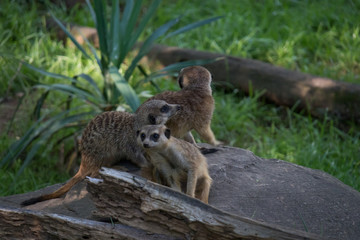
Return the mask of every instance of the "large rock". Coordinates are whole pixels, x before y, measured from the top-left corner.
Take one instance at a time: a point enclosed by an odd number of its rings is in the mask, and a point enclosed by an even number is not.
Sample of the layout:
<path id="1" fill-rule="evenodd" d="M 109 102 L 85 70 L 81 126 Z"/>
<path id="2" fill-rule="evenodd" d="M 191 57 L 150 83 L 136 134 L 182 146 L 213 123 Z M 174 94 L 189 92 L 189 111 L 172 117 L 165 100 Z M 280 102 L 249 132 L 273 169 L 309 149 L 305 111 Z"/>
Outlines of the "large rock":
<path id="1" fill-rule="evenodd" d="M 360 193 L 331 176 L 321 171 L 307 168 L 283 161 L 274 159 L 265 159 L 255 156 L 252 152 L 238 148 L 222 147 L 215 153 L 206 155 L 209 164 L 210 174 L 213 179 L 213 185 L 210 193 L 209 204 L 214 207 L 225 212 L 261 222 L 301 231 L 313 233 L 326 238 L 347 239 L 357 239 L 360 234 Z M 91 214 L 96 208 L 92 201 L 86 188 L 87 183 L 85 181 L 76 186 L 63 198 L 51 200 L 26 207 L 26 209 L 37 210 L 92 220 L 100 220 Z M 35 192 L 5 197 L 0 198 L 0 207 L 19 208 L 19 203 L 27 198 L 52 191 L 60 186 L 55 185 Z M 137 168 L 131 168 L 131 172 L 137 174 Z"/>

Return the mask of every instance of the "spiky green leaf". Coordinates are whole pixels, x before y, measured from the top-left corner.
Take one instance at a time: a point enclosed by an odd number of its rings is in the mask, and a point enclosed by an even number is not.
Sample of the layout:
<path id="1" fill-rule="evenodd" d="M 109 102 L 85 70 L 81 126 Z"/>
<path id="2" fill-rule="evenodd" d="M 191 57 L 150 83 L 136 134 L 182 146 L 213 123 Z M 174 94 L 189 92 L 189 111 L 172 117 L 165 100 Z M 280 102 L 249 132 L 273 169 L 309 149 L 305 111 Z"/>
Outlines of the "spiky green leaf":
<path id="1" fill-rule="evenodd" d="M 85 56 L 88 58 L 90 58 L 90 57 L 86 52 L 85 50 L 78 42 L 73 36 L 66 28 L 53 14 L 53 13 L 50 12 L 50 14 L 55 21 L 59 26 L 65 33 L 76 46 L 84 55 Z"/>
<path id="2" fill-rule="evenodd" d="M 80 74 L 78 75 L 77 75 L 73 78 L 82 78 L 86 80 L 95 91 L 97 97 L 98 96 L 101 99 L 98 99 L 102 102 L 105 102 L 105 100 L 98 85 L 96 83 L 89 75 L 85 74 Z"/>
<path id="3" fill-rule="evenodd" d="M 34 66 L 30 64 L 23 61 L 22 60 L 22 64 L 28 68 L 41 74 L 45 76 L 57 79 L 64 79 L 68 80 L 72 82 L 75 81 L 73 78 L 63 75 L 49 72 L 42 69 Z"/>
<path id="4" fill-rule="evenodd" d="M 112 9 L 110 27 L 109 43 L 110 55 L 110 61 L 115 65 L 119 58 L 120 51 L 122 51 L 122 49 L 120 49 L 122 38 L 121 40 L 120 31 L 120 17 L 119 0 L 113 0 L 112 3 Z"/>
<path id="5" fill-rule="evenodd" d="M 179 19 L 177 18 L 172 20 L 161 26 L 152 33 L 144 42 L 140 48 L 138 53 L 125 73 L 125 79 L 128 80 L 132 74 L 138 63 L 149 51 L 154 41 L 167 32 L 171 27 L 177 23 Z"/>
<path id="6" fill-rule="evenodd" d="M 39 137 L 39 138 L 36 142 L 31 148 L 26 157 L 22 166 L 18 172 L 17 177 L 22 173 L 26 166 L 28 166 L 28 165 L 40 148 L 46 146 L 46 144 L 53 135 L 65 127 L 66 127 L 67 124 L 77 122 L 82 120 L 87 116 L 92 115 L 96 112 L 90 111 L 92 112 L 88 112 L 72 115 L 68 117 L 64 117 L 63 113 L 58 115 L 50 120 L 48 124 L 47 123 L 48 126 L 43 133 Z"/>
<path id="7" fill-rule="evenodd" d="M 124 98 L 126 102 L 131 108 L 134 112 L 137 109 L 140 104 L 139 98 L 138 97 L 134 90 L 125 79 L 118 71 L 116 67 L 111 67 L 109 71 L 111 77 L 115 85 L 121 94 Z"/>
<path id="8" fill-rule="evenodd" d="M 95 9 L 96 23 L 96 27 L 99 39 L 99 42 L 101 54 L 101 62 L 104 73 L 108 70 L 107 69 L 109 61 L 109 54 L 107 38 L 108 40 L 108 34 L 106 22 L 106 11 L 105 13 L 106 5 L 106 1 L 100 0 L 95 0 Z"/>

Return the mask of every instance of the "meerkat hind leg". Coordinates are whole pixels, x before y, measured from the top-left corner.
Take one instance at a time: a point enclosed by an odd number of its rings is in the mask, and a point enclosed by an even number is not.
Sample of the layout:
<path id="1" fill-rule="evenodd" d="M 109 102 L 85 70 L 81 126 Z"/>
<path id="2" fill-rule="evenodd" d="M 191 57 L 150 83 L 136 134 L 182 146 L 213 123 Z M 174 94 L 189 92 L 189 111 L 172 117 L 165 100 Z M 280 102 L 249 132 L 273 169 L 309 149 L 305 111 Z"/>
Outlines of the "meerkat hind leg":
<path id="1" fill-rule="evenodd" d="M 195 197 L 200 200 L 207 204 L 208 204 L 208 201 L 211 184 L 212 181 L 210 177 L 203 177 L 199 179 L 198 178 L 198 183 L 197 185 Z"/>
<path id="2" fill-rule="evenodd" d="M 208 125 L 206 125 L 198 129 L 194 129 L 197 131 L 200 136 L 200 138 L 204 140 L 210 144 L 216 146 L 223 144 L 222 142 L 216 140 L 216 139 L 212 130 L 211 129 L 210 124 Z"/>
<path id="3" fill-rule="evenodd" d="M 201 153 L 205 155 L 206 154 L 210 154 L 218 151 L 218 150 L 214 148 L 210 148 L 200 147 L 196 142 L 191 132 L 189 131 L 190 132 L 185 133 L 187 134 L 182 138 L 186 141 L 195 145 L 195 147 L 197 147 L 201 152 Z"/>
<path id="4" fill-rule="evenodd" d="M 191 170 L 188 171 L 187 185 L 186 194 L 192 197 L 195 197 L 195 193 L 197 182 L 197 175 L 195 171 Z"/>

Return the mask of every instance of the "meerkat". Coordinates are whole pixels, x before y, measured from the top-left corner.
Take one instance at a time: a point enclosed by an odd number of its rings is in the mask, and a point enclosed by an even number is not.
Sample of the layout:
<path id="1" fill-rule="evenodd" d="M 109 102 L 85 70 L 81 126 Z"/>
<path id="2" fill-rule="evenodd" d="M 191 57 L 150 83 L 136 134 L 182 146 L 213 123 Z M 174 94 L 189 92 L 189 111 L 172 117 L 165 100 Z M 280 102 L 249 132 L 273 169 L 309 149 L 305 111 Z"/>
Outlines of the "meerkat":
<path id="1" fill-rule="evenodd" d="M 211 84 L 212 78 L 211 73 L 206 68 L 199 66 L 190 66 L 192 67 L 187 67 L 181 70 L 178 77 L 178 83 L 181 89 L 178 91 L 166 91 L 149 98 L 149 101 L 154 99 L 163 100 L 171 104 L 178 104 L 182 106 L 182 108 L 179 113 L 167 122 L 166 125 L 171 131 L 173 136 L 184 139 L 185 140 L 196 145 L 196 143 L 191 133 L 191 130 L 195 130 L 199 135 L 201 139 L 215 146 L 223 143 L 217 141 L 211 129 L 211 122 L 215 105 L 210 84 Z"/>
<path id="2" fill-rule="evenodd" d="M 164 179 L 165 184 L 178 191 L 182 191 L 181 183 L 186 182 L 186 189 L 185 193 L 191 197 L 195 197 L 208 204 L 209 193 L 212 180 L 208 172 L 208 167 L 206 159 L 195 145 L 180 139 L 171 136 L 171 130 L 164 125 L 149 125 L 143 127 L 136 132 L 137 136 L 137 142 L 144 150 L 149 157 L 149 160 Z"/>
<path id="3" fill-rule="evenodd" d="M 82 180 L 87 176 L 94 177 L 98 175 L 99 169 L 103 166 L 107 166 L 116 159 L 126 158 L 130 160 L 141 167 L 146 165 L 147 161 L 143 154 L 142 148 L 139 147 L 136 141 L 136 130 L 145 125 L 152 124 L 165 124 L 167 120 L 177 113 L 181 108 L 178 104 L 169 104 L 161 100 L 153 100 L 142 104 L 138 109 L 135 114 L 115 111 L 105 112 L 97 116 L 91 120 L 83 132 L 80 144 L 81 158 L 81 164 L 78 171 L 68 182 L 53 193 L 30 199 L 22 202 L 23 207 L 29 205 L 39 202 L 60 197 L 71 189 L 74 185 Z"/>

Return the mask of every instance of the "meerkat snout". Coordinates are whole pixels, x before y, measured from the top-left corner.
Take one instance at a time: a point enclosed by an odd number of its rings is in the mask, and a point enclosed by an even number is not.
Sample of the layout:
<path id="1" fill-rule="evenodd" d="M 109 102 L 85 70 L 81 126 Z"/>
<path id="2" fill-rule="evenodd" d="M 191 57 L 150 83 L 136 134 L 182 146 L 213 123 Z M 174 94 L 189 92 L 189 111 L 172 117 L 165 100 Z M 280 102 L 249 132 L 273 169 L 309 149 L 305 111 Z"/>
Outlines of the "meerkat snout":
<path id="1" fill-rule="evenodd" d="M 166 144 L 167 140 L 170 139 L 171 132 L 170 131 L 165 125 L 149 125 L 144 127 L 136 132 L 138 144 L 144 148 L 159 148 Z"/>

